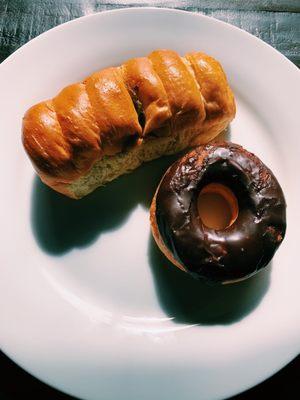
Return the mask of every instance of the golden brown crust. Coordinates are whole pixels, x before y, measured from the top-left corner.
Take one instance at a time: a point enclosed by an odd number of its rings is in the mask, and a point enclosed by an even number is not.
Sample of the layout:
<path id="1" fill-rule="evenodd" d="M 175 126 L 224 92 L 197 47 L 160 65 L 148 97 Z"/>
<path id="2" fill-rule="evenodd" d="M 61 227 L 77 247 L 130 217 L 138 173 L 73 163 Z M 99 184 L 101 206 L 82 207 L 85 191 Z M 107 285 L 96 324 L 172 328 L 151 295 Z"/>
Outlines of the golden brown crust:
<path id="1" fill-rule="evenodd" d="M 191 53 L 182 59 L 176 52 L 168 50 L 157 50 L 145 58 L 137 58 L 128 61 L 120 67 L 107 68 L 93 74 L 83 82 L 71 85 L 62 90 L 54 99 L 42 102 L 30 108 L 25 115 L 23 121 L 23 140 L 24 146 L 35 168 L 43 181 L 60 192 L 69 192 L 64 187 L 86 174 L 102 156 L 112 156 L 123 151 L 130 144 L 138 147 L 150 135 L 170 135 L 188 146 L 208 142 L 225 129 L 236 113 L 234 99 L 221 66 L 216 60 L 202 53 Z"/>
<path id="2" fill-rule="evenodd" d="M 172 115 L 170 108 L 166 91 L 159 77 L 156 73 L 149 58 L 144 57 L 128 60 L 122 67 L 123 75 L 127 86 L 133 98 L 140 101 L 143 111 L 145 119 L 145 125 L 143 131 L 143 136 L 145 136 L 149 133 L 164 126 L 170 119 Z"/>
<path id="3" fill-rule="evenodd" d="M 213 58 L 201 52 L 192 52 L 194 53 L 189 53 L 185 56 L 193 69 L 197 80 L 200 87 L 201 93 L 204 99 L 206 117 L 201 130 L 208 137 L 214 136 L 226 128 L 226 127 L 235 116 L 236 108 L 233 94 L 229 86 L 224 72 L 220 63 Z M 201 144 L 205 143 L 204 137 L 200 141 L 196 139 L 193 144 Z"/>
<path id="4" fill-rule="evenodd" d="M 101 156 L 100 141 L 98 133 L 98 128 L 84 84 L 78 83 L 65 87 L 53 100 L 53 105 L 64 137 L 72 149 L 73 159 L 76 170 L 85 171 L 89 169 L 96 159 Z"/>
<path id="5" fill-rule="evenodd" d="M 195 78 L 181 58 L 176 52 L 168 50 L 156 50 L 149 55 L 149 59 L 150 59 L 156 72 L 160 78 L 166 90 L 172 114 L 172 130 L 178 130 L 183 128 L 187 128 L 191 125 L 197 126 L 205 119 L 205 113 L 203 101 L 197 82 Z"/>
<path id="6" fill-rule="evenodd" d="M 103 152 L 108 155 L 113 155 L 123 150 L 124 144 L 129 137 L 136 134 L 141 135 L 142 131 L 138 120 L 138 116 L 130 96 L 122 78 L 118 68 L 107 68 L 92 75 L 85 80 L 86 89 L 94 111 L 101 139 Z"/>
<path id="7" fill-rule="evenodd" d="M 63 136 L 61 127 L 58 121 L 57 115 L 53 106 L 53 101 L 49 100 L 37 104 L 30 108 L 26 113 L 23 120 L 23 144 L 30 158 L 38 173 L 49 177 L 58 178 L 66 182 L 68 182 L 77 177 L 71 159 L 71 150 L 70 146 Z"/>
<path id="8" fill-rule="evenodd" d="M 77 199 L 73 192 L 70 190 L 70 186 L 68 183 L 60 182 L 59 182 L 52 178 L 48 178 L 45 174 L 40 174 L 41 179 L 43 183 L 50 187 L 57 192 L 62 194 L 73 199 Z"/>

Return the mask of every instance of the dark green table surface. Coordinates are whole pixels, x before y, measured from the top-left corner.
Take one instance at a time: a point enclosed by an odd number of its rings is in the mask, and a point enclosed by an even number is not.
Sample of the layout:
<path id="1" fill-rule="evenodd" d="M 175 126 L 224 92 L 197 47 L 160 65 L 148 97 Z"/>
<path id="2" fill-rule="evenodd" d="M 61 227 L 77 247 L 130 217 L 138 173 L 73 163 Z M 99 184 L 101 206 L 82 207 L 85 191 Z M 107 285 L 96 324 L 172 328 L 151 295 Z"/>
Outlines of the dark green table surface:
<path id="1" fill-rule="evenodd" d="M 153 2 L 112 0 L 108 1 L 86 0 L 0 0 L 0 63 L 19 47 L 41 33 L 59 24 L 91 13 L 118 8 L 133 6 L 152 6 L 177 8 L 205 14 L 235 25 L 251 33 L 265 41 L 280 51 L 300 68 L 300 0 L 203 0 L 161 1 L 153 0 Z M 0 400 L 38 399 L 47 400 L 64 400 L 72 398 L 51 388 L 32 377 L 8 359 L 5 355 L 0 353 Z M 277 399 L 292 399 L 300 398 L 300 357 L 297 357 L 294 361 L 267 381 L 244 393 L 233 398 L 237 400 L 254 400 L 272 397 Z"/>

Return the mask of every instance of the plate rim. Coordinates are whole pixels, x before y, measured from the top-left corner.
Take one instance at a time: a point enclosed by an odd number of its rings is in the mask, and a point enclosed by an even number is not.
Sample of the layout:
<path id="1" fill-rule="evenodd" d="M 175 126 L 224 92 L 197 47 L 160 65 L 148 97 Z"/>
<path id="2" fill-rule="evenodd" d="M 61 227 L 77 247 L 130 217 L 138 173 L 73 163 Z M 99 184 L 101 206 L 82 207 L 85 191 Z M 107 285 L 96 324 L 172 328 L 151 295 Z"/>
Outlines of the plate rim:
<path id="1" fill-rule="evenodd" d="M 106 10 L 84 15 L 62 23 L 51 28 L 41 33 L 27 42 L 23 45 L 19 47 L 12 53 L 0 63 L 0 68 L 7 63 L 11 62 L 11 60 L 21 52 L 29 45 L 38 40 L 41 40 L 53 31 L 58 31 L 62 29 L 67 25 L 75 24 L 76 22 L 95 17 L 102 14 L 111 14 L 127 12 L 136 12 L 142 10 L 155 10 L 161 12 L 170 12 L 180 14 L 186 14 L 205 19 L 214 21 L 216 23 L 229 27 L 230 29 L 237 30 L 242 34 L 252 38 L 272 51 L 282 58 L 282 61 L 289 63 L 293 70 L 299 72 L 299 80 L 300 78 L 300 71 L 298 67 L 282 53 L 274 47 L 260 38 L 239 27 L 211 16 L 196 12 L 167 7 L 143 6 L 136 6 L 132 7 L 116 8 L 110 10 Z"/>
<path id="2" fill-rule="evenodd" d="M 296 65 L 276 49 L 261 39 L 242 29 L 227 22 L 221 21 L 216 18 L 199 13 L 183 10 L 165 7 L 155 7 L 151 6 L 147 7 L 143 6 L 136 6 L 134 7 L 127 7 L 108 10 L 98 12 L 82 16 L 58 25 L 44 32 L 43 32 L 20 47 L 5 59 L 0 65 L 0 71 L 5 67 L 23 52 L 28 46 L 32 45 L 33 42 L 43 40 L 54 31 L 64 30 L 65 25 L 75 24 L 80 21 L 92 18 L 96 18 L 100 15 L 107 14 L 124 13 L 151 10 L 162 12 L 169 12 L 179 14 L 188 14 L 200 19 L 206 19 L 218 24 L 226 26 L 226 29 L 236 30 L 241 34 L 248 36 L 257 41 L 266 48 L 277 54 L 283 63 L 290 65 L 291 71 L 297 71 L 297 75 L 300 83 L 300 71 Z M 55 389 L 59 390 L 64 393 L 73 394 L 56 386 L 51 381 L 39 378 L 39 375 L 31 372 L 30 368 L 25 367 L 23 362 L 16 361 L 15 355 L 6 352 L 1 343 L 1 349 L 4 354 L 23 369 L 38 379 Z M 294 355 L 287 360 L 284 364 L 270 374 L 268 374 L 255 384 L 255 386 L 259 384 L 275 374 L 295 358 L 298 355 Z M 238 392 L 234 391 L 231 396 L 245 391 L 253 387 L 252 385 L 244 387 L 245 388 Z"/>

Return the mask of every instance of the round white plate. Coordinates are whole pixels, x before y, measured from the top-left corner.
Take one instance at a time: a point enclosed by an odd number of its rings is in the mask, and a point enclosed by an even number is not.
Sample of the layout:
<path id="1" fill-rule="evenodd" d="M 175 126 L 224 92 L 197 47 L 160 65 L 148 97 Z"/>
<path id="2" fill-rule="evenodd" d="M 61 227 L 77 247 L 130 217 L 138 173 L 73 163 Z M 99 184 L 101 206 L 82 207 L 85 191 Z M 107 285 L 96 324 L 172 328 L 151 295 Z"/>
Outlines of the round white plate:
<path id="1" fill-rule="evenodd" d="M 113 11 L 84 17 L 58 27 L 31 41 L 11 56 L 0 66 L 1 200 L 0 343 L 2 350 L 26 370 L 47 383 L 83 399 L 178 400 L 221 399 L 246 389 L 267 378 L 298 354 L 300 346 L 300 273 L 299 263 L 300 187 L 298 174 L 300 149 L 299 112 L 300 74 L 296 67 L 275 50 L 256 38 L 232 26 L 204 16 L 166 9 L 139 9 Z M 286 238 L 268 269 L 246 282 L 224 287 L 206 287 L 170 265 L 157 249 L 150 235 L 148 212 L 151 197 L 163 172 L 171 162 L 169 158 L 149 163 L 80 201 L 67 199 L 44 186 L 35 175 L 21 145 L 21 121 L 24 111 L 35 102 L 51 97 L 63 86 L 83 78 L 98 69 L 120 63 L 128 58 L 144 55 L 157 48 L 171 48 L 182 54 L 191 50 L 202 50 L 221 61 L 237 98 L 237 116 L 231 126 L 231 140 L 240 143 L 256 153 L 276 174 L 285 191 L 288 207 L 288 230 Z"/>

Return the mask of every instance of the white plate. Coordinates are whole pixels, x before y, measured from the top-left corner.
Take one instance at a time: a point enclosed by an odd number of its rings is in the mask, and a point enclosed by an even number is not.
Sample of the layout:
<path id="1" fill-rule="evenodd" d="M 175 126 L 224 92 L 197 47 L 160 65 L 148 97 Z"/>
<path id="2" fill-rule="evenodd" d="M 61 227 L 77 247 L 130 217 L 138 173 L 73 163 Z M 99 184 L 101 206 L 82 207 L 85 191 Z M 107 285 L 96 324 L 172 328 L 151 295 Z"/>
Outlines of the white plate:
<path id="1" fill-rule="evenodd" d="M 175 400 L 220 399 L 244 390 L 267 378 L 298 354 L 300 346 L 300 277 L 298 241 L 300 221 L 299 206 L 299 109 L 300 75 L 296 67 L 275 50 L 256 38 L 232 26 L 204 16 L 166 9 L 125 9 L 84 17 L 58 27 L 34 39 L 7 59 L 0 67 L 1 149 L 1 216 L 0 343 L 4 352 L 36 377 L 64 391 L 85 399 Z M 183 54 L 190 50 L 202 50 L 221 61 L 236 95 L 238 114 L 231 127 L 231 140 L 242 144 L 262 158 L 276 173 L 284 189 L 288 205 L 288 232 L 285 240 L 268 269 L 252 279 L 239 284 L 220 288 L 204 286 L 168 264 L 151 240 L 148 217 L 148 206 L 155 187 L 170 158 L 150 163 L 78 202 L 60 196 L 41 184 L 35 175 L 21 145 L 20 136 L 21 119 L 24 112 L 33 103 L 52 96 L 62 87 L 106 66 L 115 65 L 131 57 L 145 55 L 155 48 L 172 48 Z"/>

